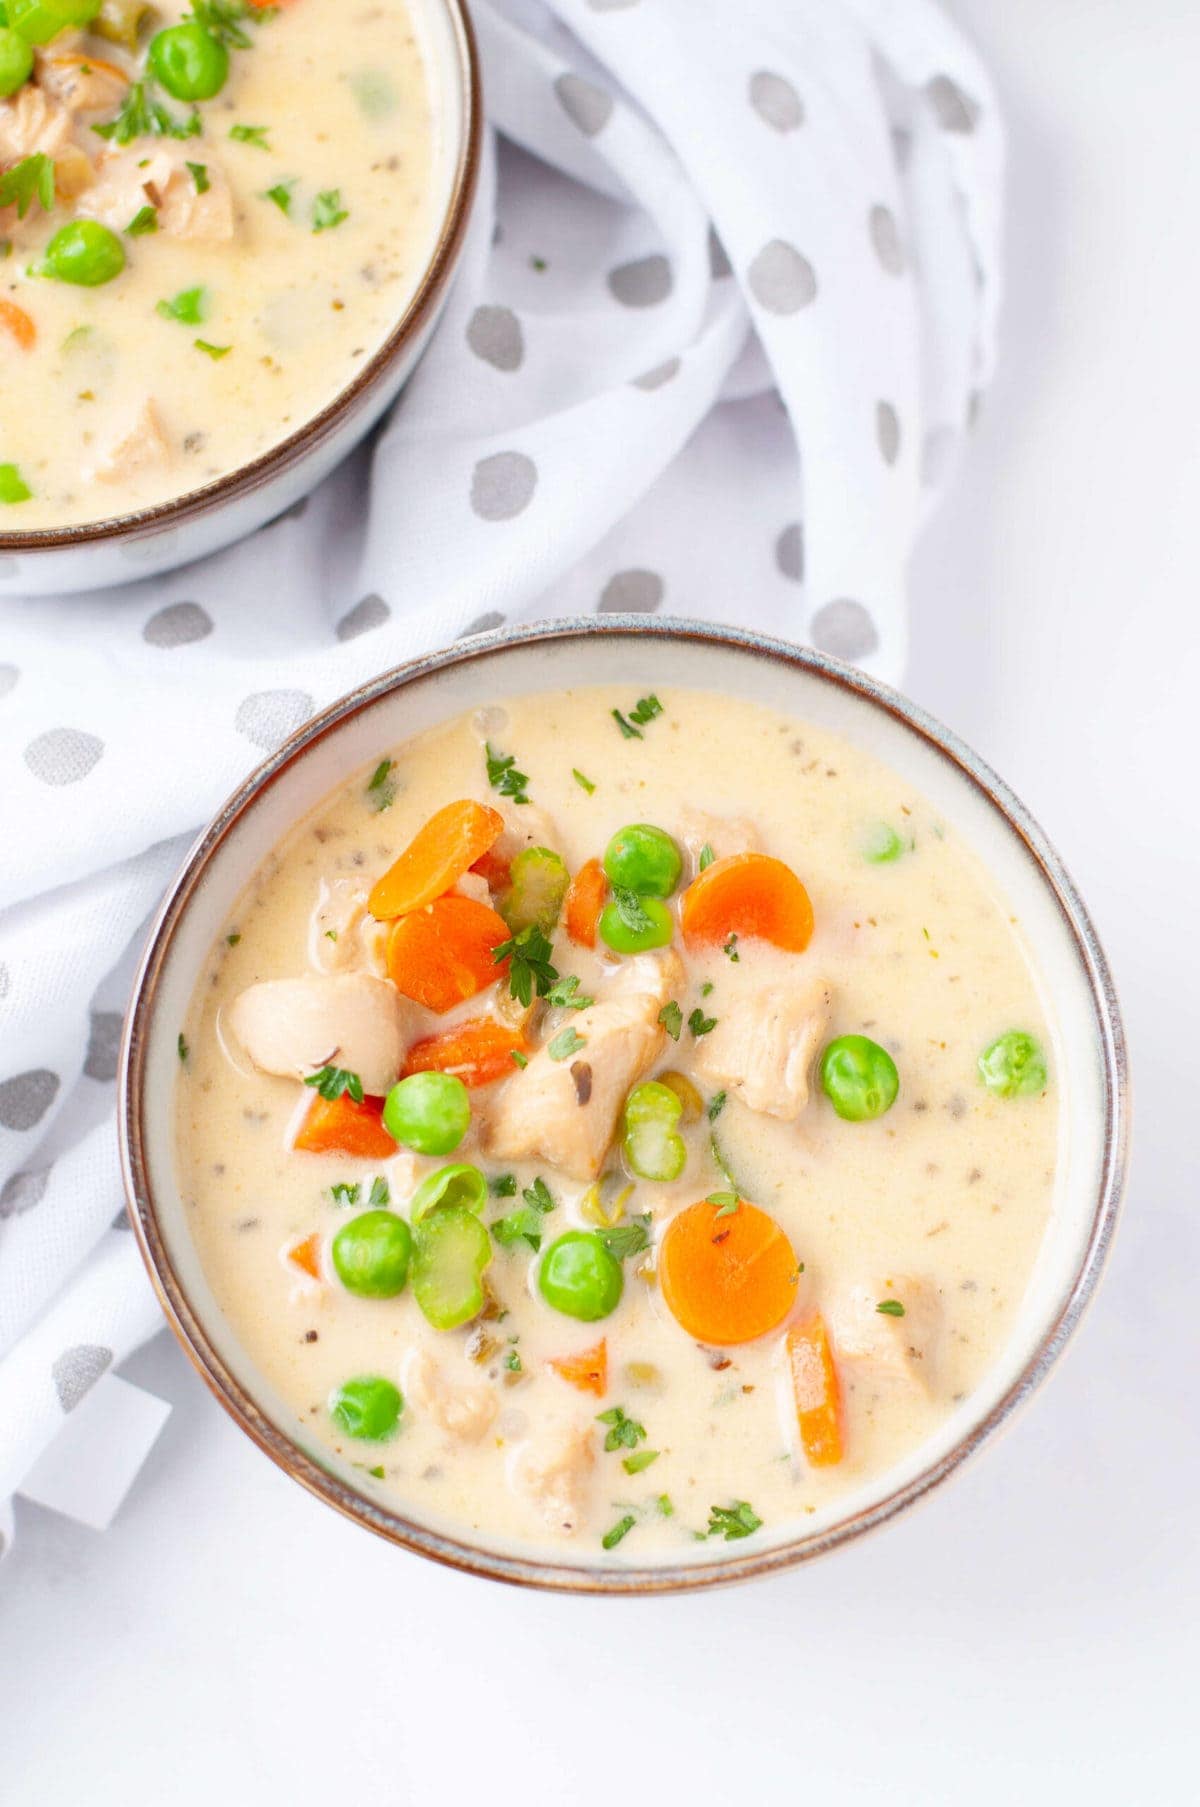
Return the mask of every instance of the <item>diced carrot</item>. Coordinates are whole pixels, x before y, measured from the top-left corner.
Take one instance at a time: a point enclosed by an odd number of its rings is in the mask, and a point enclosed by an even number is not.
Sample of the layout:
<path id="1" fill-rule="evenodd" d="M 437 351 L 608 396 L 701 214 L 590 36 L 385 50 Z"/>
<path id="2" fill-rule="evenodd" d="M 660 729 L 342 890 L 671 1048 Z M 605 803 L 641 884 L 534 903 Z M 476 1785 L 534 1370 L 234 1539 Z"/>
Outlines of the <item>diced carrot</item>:
<path id="1" fill-rule="evenodd" d="M 410 844 L 374 886 L 367 901 L 371 916 L 385 922 L 419 909 L 443 896 L 466 871 L 490 848 L 505 828 L 502 816 L 488 806 L 466 799 L 451 803 L 435 813 L 418 832 Z"/>
<path id="2" fill-rule="evenodd" d="M 694 945 L 725 942 L 734 932 L 742 939 L 761 938 L 787 951 L 800 952 L 807 947 L 813 932 L 813 912 L 808 893 L 796 874 L 781 861 L 758 852 L 745 852 L 716 860 L 697 876 L 684 893 L 681 904 L 681 925 L 685 942 Z"/>
<path id="3" fill-rule="evenodd" d="M 484 878 L 491 892 L 497 894 L 507 889 L 511 879 L 511 861 L 491 848 L 480 856 L 471 867 L 471 871 Z"/>
<path id="4" fill-rule="evenodd" d="M 798 1263 L 787 1238 L 773 1218 L 752 1204 L 739 1200 L 735 1208 L 706 1199 L 686 1208 L 670 1221 L 660 1243 L 657 1266 L 659 1284 L 666 1304 L 682 1327 L 699 1341 L 719 1345 L 739 1344 L 758 1338 L 778 1326 L 793 1308 L 799 1280 Z"/>
<path id="5" fill-rule="evenodd" d="M 549 1366 L 563 1379 L 580 1390 L 601 1397 L 606 1393 L 608 1384 L 606 1338 L 585 1350 L 549 1360 Z"/>
<path id="6" fill-rule="evenodd" d="M 320 1236 L 316 1231 L 307 1237 L 291 1246 L 287 1251 L 287 1259 L 314 1279 L 319 1280 L 321 1276 L 319 1261 Z"/>
<path id="7" fill-rule="evenodd" d="M 0 327 L 6 328 L 22 350 L 31 350 L 36 342 L 37 335 L 35 323 L 29 314 L 22 308 L 10 300 L 0 298 Z"/>
<path id="8" fill-rule="evenodd" d="M 827 1328 L 821 1314 L 813 1313 L 790 1327 L 785 1338 L 801 1443 L 808 1461 L 818 1467 L 835 1465 L 843 1459 L 844 1439 L 841 1391 Z"/>
<path id="9" fill-rule="evenodd" d="M 383 1099 L 367 1097 L 358 1105 L 346 1092 L 330 1101 L 315 1093 L 294 1145 L 298 1149 L 316 1153 L 338 1152 L 367 1159 L 385 1159 L 395 1154 L 397 1145 L 382 1124 Z"/>
<path id="10" fill-rule="evenodd" d="M 401 917 L 393 926 L 388 940 L 387 957 L 389 976 L 402 994 L 438 1013 L 456 1006 L 508 974 L 509 961 L 495 962 L 494 949 L 511 938 L 507 923 L 490 907 L 471 899 L 453 896 L 438 898 L 424 908 Z"/>
<path id="11" fill-rule="evenodd" d="M 523 1034 L 489 1017 L 466 1021 L 443 1033 L 422 1039 L 408 1049 L 402 1078 L 417 1072 L 435 1070 L 455 1074 L 469 1087 L 486 1086 L 517 1071 L 512 1054 L 528 1055 L 532 1048 Z"/>
<path id="12" fill-rule="evenodd" d="M 576 874 L 567 892 L 565 902 L 565 922 L 569 938 L 578 945 L 595 948 L 598 922 L 607 891 L 607 879 L 600 861 L 594 858 L 587 861 Z"/>

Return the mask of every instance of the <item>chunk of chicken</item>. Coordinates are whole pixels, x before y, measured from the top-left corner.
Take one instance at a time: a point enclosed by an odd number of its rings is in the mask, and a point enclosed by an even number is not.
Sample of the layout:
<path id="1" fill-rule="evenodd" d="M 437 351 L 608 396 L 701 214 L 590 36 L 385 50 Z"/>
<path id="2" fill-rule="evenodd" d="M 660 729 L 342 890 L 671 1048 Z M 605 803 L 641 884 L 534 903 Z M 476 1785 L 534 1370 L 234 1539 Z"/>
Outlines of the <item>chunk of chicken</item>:
<path id="1" fill-rule="evenodd" d="M 824 1311 L 838 1356 L 863 1365 L 875 1378 L 915 1385 L 930 1393 L 937 1385 L 943 1314 L 935 1286 L 925 1278 L 895 1273 L 886 1278 L 845 1286 L 830 1297 Z M 903 1317 L 878 1311 L 879 1303 L 895 1300 L 904 1306 Z"/>
<path id="2" fill-rule="evenodd" d="M 545 1046 L 532 1056 L 527 1067 L 505 1083 L 484 1133 L 490 1154 L 499 1159 L 541 1158 L 573 1178 L 591 1180 L 599 1174 L 614 1133 L 617 1117 L 630 1087 L 650 1069 L 664 1045 L 665 1032 L 657 1019 L 666 993 L 659 987 L 611 997 L 573 1015 L 572 1026 L 586 1045 L 567 1060 L 553 1060 Z"/>
<path id="3" fill-rule="evenodd" d="M 113 113 L 122 105 L 130 84 L 128 75 L 112 61 L 63 46 L 57 39 L 51 48 L 36 54 L 36 82 L 43 91 L 61 103 L 70 113 L 87 114 Z"/>
<path id="4" fill-rule="evenodd" d="M 418 1412 L 432 1419 L 448 1435 L 460 1441 L 476 1442 L 486 1434 L 497 1414 L 499 1402 L 495 1389 L 486 1382 L 464 1378 L 448 1381 L 438 1362 L 426 1348 L 416 1348 L 411 1351 L 404 1365 L 403 1381 L 407 1399 Z"/>
<path id="5" fill-rule="evenodd" d="M 680 838 L 691 859 L 693 873 L 698 872 L 701 853 L 706 846 L 710 847 L 715 858 L 723 858 L 730 855 L 761 850 L 761 841 L 757 828 L 747 817 L 721 818 L 691 806 L 685 806 L 679 816 Z"/>
<path id="6" fill-rule="evenodd" d="M 43 153 L 55 161 L 55 192 L 60 199 L 72 199 L 93 180 L 92 161 L 72 139 L 73 119 L 68 110 L 34 83 L 27 83 L 9 98 L 0 101 L 0 171 L 36 153 Z M 0 224 L 6 237 L 40 218 L 41 209 L 35 201 L 23 222 L 19 222 L 16 207 L 0 208 Z"/>
<path id="7" fill-rule="evenodd" d="M 188 162 L 189 145 L 157 140 L 148 155 L 145 140 L 105 157 L 98 168 L 97 177 L 81 203 L 80 211 L 120 232 L 147 203 L 157 210 L 157 230 L 173 237 L 199 243 L 222 243 L 234 236 L 233 197 L 225 174 L 211 156 L 205 158 L 208 187 L 200 194 Z"/>
<path id="8" fill-rule="evenodd" d="M 153 401 L 147 398 L 129 426 L 117 433 L 102 451 L 94 466 L 93 475 L 97 481 L 112 484 L 124 483 L 147 472 L 162 468 L 170 462 L 173 454 Z"/>
<path id="9" fill-rule="evenodd" d="M 595 1462 L 595 1442 L 592 1425 L 550 1419 L 514 1449 L 507 1465 L 510 1488 L 535 1508 L 547 1528 L 569 1536 L 577 1530 L 586 1508 L 589 1485 Z"/>
<path id="10" fill-rule="evenodd" d="M 329 1064 L 358 1074 L 367 1095 L 384 1095 L 397 1078 L 409 1040 L 411 1008 L 388 982 L 365 972 L 259 982 L 238 995 L 224 1020 L 255 1066 L 265 1072 L 296 1077 L 307 1076 Z"/>
<path id="11" fill-rule="evenodd" d="M 808 1103 L 810 1067 L 828 1029 L 833 996 L 829 982 L 818 978 L 774 983 L 726 1005 L 714 1029 L 699 1041 L 694 1054 L 694 1073 L 717 1089 L 724 1089 L 751 1109 L 787 1121 L 794 1120 Z"/>

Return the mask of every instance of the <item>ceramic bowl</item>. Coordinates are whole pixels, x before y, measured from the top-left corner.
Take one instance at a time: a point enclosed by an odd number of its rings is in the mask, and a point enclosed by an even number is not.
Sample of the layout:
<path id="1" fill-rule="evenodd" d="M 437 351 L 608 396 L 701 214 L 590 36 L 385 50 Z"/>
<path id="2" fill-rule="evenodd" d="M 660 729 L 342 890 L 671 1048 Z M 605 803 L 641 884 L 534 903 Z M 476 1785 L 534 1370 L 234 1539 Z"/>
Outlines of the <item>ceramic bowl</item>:
<path id="1" fill-rule="evenodd" d="M 324 711 L 250 776 L 224 806 L 189 855 L 156 921 L 137 980 L 123 1050 L 120 1113 L 125 1177 L 134 1227 L 168 1319 L 198 1370 L 238 1424 L 287 1472 L 322 1499 L 388 1540 L 473 1573 L 549 1588 L 623 1594 L 685 1589 L 770 1573 L 838 1548 L 916 1503 L 984 1445 L 1044 1380 L 1076 1326 L 1096 1283 L 1114 1227 L 1126 1156 L 1127 1108 L 1123 1031 L 1108 969 L 1088 916 L 1058 856 L 1020 802 L 974 753 L 910 702 L 865 675 L 816 652 L 741 631 L 694 623 L 611 616 L 479 636 L 386 674 Z M 750 1550 L 700 1543 L 691 1555 L 666 1566 L 630 1566 L 589 1549 L 542 1556 L 388 1507 L 362 1493 L 351 1465 L 314 1446 L 300 1422 L 253 1369 L 218 1310 L 191 1241 L 175 1172 L 172 1139 L 177 1033 L 198 976 L 244 884 L 293 823 L 378 752 L 463 712 L 524 693 L 620 682 L 632 692 L 702 688 L 752 700 L 844 735 L 882 760 L 925 795 L 990 868 L 1021 920 L 1055 1030 L 1055 1067 L 1063 1115 L 1058 1181 L 1043 1246 L 1008 1340 L 988 1374 L 931 1438 L 897 1466 L 803 1523 L 761 1535 Z"/>
<path id="2" fill-rule="evenodd" d="M 379 420 L 413 370 L 436 324 L 461 254 L 477 184 L 483 106 L 474 37 L 462 0 L 407 0 L 430 76 L 435 112 L 433 171 L 436 228 L 424 272 L 388 337 L 345 387 L 316 415 L 260 457 L 186 495 L 134 513 L 61 529 L 0 532 L 0 596 L 56 594 L 114 586 L 169 570 L 222 549 L 287 510 L 323 480 Z"/>

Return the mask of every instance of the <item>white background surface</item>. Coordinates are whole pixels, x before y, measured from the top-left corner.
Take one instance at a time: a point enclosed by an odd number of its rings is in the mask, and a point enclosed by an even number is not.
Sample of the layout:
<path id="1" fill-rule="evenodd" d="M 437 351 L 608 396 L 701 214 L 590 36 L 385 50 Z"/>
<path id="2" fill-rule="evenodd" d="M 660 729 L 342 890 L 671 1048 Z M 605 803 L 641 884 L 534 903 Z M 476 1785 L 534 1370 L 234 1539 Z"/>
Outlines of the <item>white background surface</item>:
<path id="1" fill-rule="evenodd" d="M 306 1496 L 253 1450 L 205 1393 L 165 1334 L 126 1370 L 176 1404 L 166 1431 L 114 1527 L 102 1536 L 28 1508 L 0 1582 L 0 1801 L 7 1807 L 312 1803 L 693 1801 L 871 1803 L 1192 1803 L 1198 1792 L 1200 1210 L 1194 1168 L 1200 980 L 1196 576 L 1200 563 L 1200 273 L 1195 74 L 1200 62 L 1200 11 L 1188 0 L 964 0 L 956 8 L 993 62 L 1012 133 L 1008 301 L 1002 370 L 956 488 L 916 558 L 910 690 L 997 764 L 1052 834 L 1088 898 L 1113 961 L 1130 1031 L 1138 1109 L 1132 1184 L 1107 1283 L 1064 1365 L 1010 1433 L 910 1519 L 806 1572 L 707 1597 L 629 1603 L 545 1598 L 466 1580 L 377 1543 Z"/>

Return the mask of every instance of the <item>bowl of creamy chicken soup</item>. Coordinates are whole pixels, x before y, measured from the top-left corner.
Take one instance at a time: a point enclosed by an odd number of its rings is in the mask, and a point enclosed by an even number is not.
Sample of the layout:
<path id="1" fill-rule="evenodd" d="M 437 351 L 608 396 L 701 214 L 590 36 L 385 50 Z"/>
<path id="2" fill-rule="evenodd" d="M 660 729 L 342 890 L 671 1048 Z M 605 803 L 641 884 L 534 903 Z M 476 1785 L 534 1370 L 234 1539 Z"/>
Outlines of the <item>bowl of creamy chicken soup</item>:
<path id="1" fill-rule="evenodd" d="M 244 1430 L 310 1490 L 390 1540 L 472 1571 L 537 1585 L 619 1592 L 694 1586 L 777 1569 L 838 1545 L 921 1497 L 992 1434 L 1045 1375 L 1093 1289 L 1117 1212 L 1125 1139 L 1123 1047 L 1117 1007 L 1096 936 L 1059 860 L 1020 804 L 971 752 L 895 693 L 819 654 L 729 630 L 613 617 L 480 638 L 386 675 L 307 725 L 236 793 L 190 855 L 153 932 L 135 992 L 123 1068 L 122 1132 L 132 1218 L 168 1317 L 203 1376 Z"/>
<path id="2" fill-rule="evenodd" d="M 213 551 L 295 504 L 373 424 L 411 370 L 432 328 L 459 256 L 475 185 L 480 113 L 473 40 L 459 0 L 279 0 L 0 0 L 0 592 L 42 593 L 128 581 Z"/>

